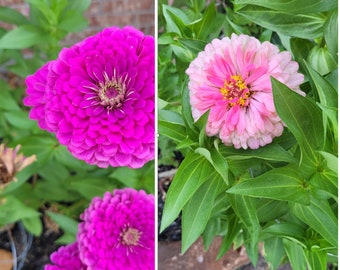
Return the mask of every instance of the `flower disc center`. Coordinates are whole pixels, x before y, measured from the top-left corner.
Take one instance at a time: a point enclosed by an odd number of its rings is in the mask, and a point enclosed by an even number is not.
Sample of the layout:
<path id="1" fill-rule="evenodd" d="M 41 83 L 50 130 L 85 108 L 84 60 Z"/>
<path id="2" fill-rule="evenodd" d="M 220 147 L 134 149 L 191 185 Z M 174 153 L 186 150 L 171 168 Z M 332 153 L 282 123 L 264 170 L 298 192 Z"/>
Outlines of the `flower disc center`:
<path id="1" fill-rule="evenodd" d="M 125 84 L 117 82 L 118 81 L 112 80 L 110 81 L 105 81 L 105 83 L 100 83 L 99 86 L 98 96 L 100 100 L 100 104 L 110 110 L 114 109 L 115 108 L 120 108 L 125 98 L 126 89 Z"/>
<path id="2" fill-rule="evenodd" d="M 238 104 L 242 107 L 248 106 L 249 104 L 249 98 L 251 94 L 251 92 L 248 88 L 243 79 L 240 75 L 234 75 L 230 77 L 229 81 L 225 80 L 222 88 L 220 88 L 220 91 L 223 96 L 223 99 L 227 101 L 228 103 L 228 107 L 230 108 Z"/>
<path id="3" fill-rule="evenodd" d="M 141 232 L 138 230 L 133 228 L 127 227 L 121 234 L 121 238 L 122 244 L 126 245 L 127 246 L 135 246 L 139 245 L 139 241 L 141 236 Z"/>

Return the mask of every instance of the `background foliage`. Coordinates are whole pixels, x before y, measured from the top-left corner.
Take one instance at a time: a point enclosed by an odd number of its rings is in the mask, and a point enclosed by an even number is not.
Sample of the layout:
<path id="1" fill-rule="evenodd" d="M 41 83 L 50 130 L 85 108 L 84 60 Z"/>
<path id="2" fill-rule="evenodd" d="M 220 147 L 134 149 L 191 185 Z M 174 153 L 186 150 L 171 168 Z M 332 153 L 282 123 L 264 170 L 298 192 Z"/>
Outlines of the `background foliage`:
<path id="1" fill-rule="evenodd" d="M 24 107 L 22 102 L 25 92 L 24 78 L 28 75 L 34 73 L 37 69 L 48 61 L 56 58 L 62 46 L 62 42 L 68 33 L 83 30 L 88 24 L 83 14 L 90 4 L 91 0 L 26 0 L 30 5 L 28 17 L 8 7 L 0 6 L 0 21 L 14 26 L 11 30 L 0 28 L 0 72 L 1 76 L 0 85 L 0 142 L 5 144 L 9 147 L 22 146 L 20 151 L 26 156 L 36 155 L 37 161 L 16 174 L 17 181 L 11 183 L 4 189 L 0 190 L 0 226 L 21 221 L 27 230 L 37 236 L 41 234 L 43 229 L 42 216 L 46 216 L 58 223 L 65 234 L 59 239 L 59 243 L 69 243 L 75 240 L 79 215 L 87 207 L 90 200 L 95 196 L 102 196 L 104 192 L 127 186 L 137 189 L 143 189 L 150 193 L 154 193 L 154 163 L 150 162 L 140 169 L 133 170 L 126 167 L 102 169 L 88 165 L 84 162 L 76 159 L 70 154 L 65 146 L 59 144 L 54 135 L 40 129 L 35 121 L 30 120 L 28 116 L 29 108 Z M 10 82 L 12 77 L 16 78 L 17 83 Z"/>
<path id="2" fill-rule="evenodd" d="M 159 1 L 158 76 L 158 126 L 161 158 L 159 164 L 175 164 L 173 151 L 180 151 L 185 158 L 180 165 L 167 194 L 161 225 L 161 232 L 182 212 L 182 252 L 186 251 L 199 236 L 203 236 L 205 247 L 208 248 L 215 236 L 223 236 L 223 241 L 217 258 L 221 257 L 233 244 L 234 249 L 244 244 L 253 265 L 257 263 L 259 242 L 263 242 L 265 257 L 271 268 L 276 270 L 279 265 L 288 260 L 294 270 L 307 269 L 321 270 L 327 268 L 327 263 L 336 264 L 338 243 L 337 230 L 338 184 L 337 180 L 338 170 L 338 134 L 337 117 L 338 113 L 337 26 L 337 0 L 318 0 L 268 1 L 262 0 L 206 1 L 202 0 L 174 1 L 173 5 L 168 5 L 168 1 Z M 189 64 L 211 39 L 243 33 L 257 37 L 261 41 L 270 41 L 281 49 L 290 51 L 300 67 L 300 72 L 305 75 L 305 81 L 301 86 L 307 97 L 300 96 L 276 80 L 272 80 L 275 108 L 287 127 L 282 136 L 275 139 L 272 144 L 255 150 L 236 149 L 223 145 L 218 138 L 205 136 L 206 114 L 195 123 L 192 118 L 185 72 Z"/>

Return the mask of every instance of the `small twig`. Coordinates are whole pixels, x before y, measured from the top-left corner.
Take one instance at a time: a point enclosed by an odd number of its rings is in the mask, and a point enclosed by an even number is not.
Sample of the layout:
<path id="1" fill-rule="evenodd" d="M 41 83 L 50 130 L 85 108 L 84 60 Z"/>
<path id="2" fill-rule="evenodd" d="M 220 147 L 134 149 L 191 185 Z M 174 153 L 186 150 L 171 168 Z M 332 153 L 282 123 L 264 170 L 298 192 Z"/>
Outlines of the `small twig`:
<path id="1" fill-rule="evenodd" d="M 13 266 L 13 270 L 17 270 L 17 254 L 15 245 L 13 237 L 10 228 L 8 231 L 7 229 L 7 234 L 10 241 L 11 250 L 12 254 Z"/>
<path id="2" fill-rule="evenodd" d="M 178 170 L 179 169 L 170 169 L 172 170 L 161 172 L 159 173 L 158 176 L 159 179 L 166 178 L 171 178 L 175 175 Z"/>

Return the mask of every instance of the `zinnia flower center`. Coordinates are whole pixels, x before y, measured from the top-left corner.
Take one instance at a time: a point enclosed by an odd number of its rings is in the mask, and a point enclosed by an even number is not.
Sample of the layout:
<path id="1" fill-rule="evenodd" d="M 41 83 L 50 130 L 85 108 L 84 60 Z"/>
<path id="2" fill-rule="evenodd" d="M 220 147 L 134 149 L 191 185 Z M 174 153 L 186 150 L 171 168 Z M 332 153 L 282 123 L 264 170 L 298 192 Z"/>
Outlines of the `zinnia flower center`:
<path id="1" fill-rule="evenodd" d="M 220 89 L 221 94 L 223 95 L 223 99 L 228 101 L 228 107 L 230 108 L 238 104 L 242 107 L 248 106 L 249 104 L 249 98 L 251 95 L 251 91 L 250 91 L 240 75 L 235 75 L 231 76 L 229 81 L 225 80 L 224 82 L 224 86 Z"/>
<path id="2" fill-rule="evenodd" d="M 99 84 L 98 95 L 100 102 L 101 105 L 104 106 L 109 110 L 111 110 L 115 108 L 119 108 L 123 105 L 122 104 L 125 99 L 126 90 L 126 76 L 124 79 L 120 77 L 117 80 L 115 75 L 112 79 L 109 79 L 107 75 L 105 73 L 104 75 L 105 81 L 104 83 L 100 82 Z"/>
<path id="3" fill-rule="evenodd" d="M 126 245 L 127 246 L 135 246 L 139 245 L 139 241 L 141 236 L 141 232 L 139 230 L 129 227 L 128 227 L 122 231 L 120 235 L 122 244 Z"/>

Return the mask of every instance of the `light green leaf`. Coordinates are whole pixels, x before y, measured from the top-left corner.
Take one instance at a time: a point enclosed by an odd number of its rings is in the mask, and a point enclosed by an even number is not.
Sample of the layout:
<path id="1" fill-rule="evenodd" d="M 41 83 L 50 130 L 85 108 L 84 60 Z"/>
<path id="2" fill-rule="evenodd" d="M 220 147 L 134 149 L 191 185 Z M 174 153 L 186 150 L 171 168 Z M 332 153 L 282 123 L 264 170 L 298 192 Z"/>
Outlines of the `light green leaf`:
<path id="1" fill-rule="evenodd" d="M 58 26 L 59 28 L 68 32 L 78 32 L 86 28 L 88 24 L 88 22 L 85 17 L 81 14 L 80 14 L 78 10 L 74 10 L 76 11 L 69 11 L 66 16 L 63 17 Z"/>
<path id="2" fill-rule="evenodd" d="M 307 60 L 307 61 L 311 66 L 314 69 L 322 75 L 325 75 L 336 69 L 338 66 L 336 57 L 334 57 L 326 47 L 319 47 L 315 46 L 309 53 Z"/>
<path id="3" fill-rule="evenodd" d="M 317 232 L 327 241 L 335 247 L 339 246 L 337 245 L 338 239 L 337 234 L 338 230 L 337 229 L 337 219 L 334 214 L 328 202 L 324 200 L 317 200 L 312 197 L 311 204 L 307 206 L 296 203 L 290 203 L 290 207 L 294 215 L 299 219 L 311 227 L 313 230 Z"/>
<path id="4" fill-rule="evenodd" d="M 174 32 L 180 34 L 181 36 L 185 36 L 190 37 L 191 30 L 190 32 L 189 28 L 186 25 L 190 23 L 191 21 L 187 14 L 180 9 L 170 6 L 166 5 L 162 5 L 162 7 L 163 15 L 166 21 L 167 28 L 167 32 Z"/>
<path id="5" fill-rule="evenodd" d="M 27 230 L 35 236 L 40 236 L 42 232 L 43 228 L 41 218 L 38 216 L 32 216 L 34 217 L 26 218 L 21 219 L 22 222 L 26 229 Z"/>
<path id="6" fill-rule="evenodd" d="M 273 237 L 275 238 L 271 238 L 264 241 L 264 256 L 269 265 L 270 269 L 273 270 L 277 270 L 280 265 L 282 262 L 285 255 L 284 245 L 283 244 L 282 239 L 278 237 Z"/>
<path id="7" fill-rule="evenodd" d="M 45 39 L 45 34 L 38 28 L 32 25 L 24 25 L 16 28 L 6 33 L 0 40 L 0 49 L 21 49 L 30 47 L 37 44 L 41 43 L 41 41 Z"/>
<path id="8" fill-rule="evenodd" d="M 266 198 L 276 200 L 290 201 L 305 204 L 309 204 L 309 191 L 303 186 L 305 185 L 303 176 L 297 170 L 296 166 L 287 166 L 285 167 L 273 169 L 257 177 L 247 180 L 241 181 L 226 191 L 229 193 L 249 196 L 253 197 Z"/>
<path id="9" fill-rule="evenodd" d="M 207 159 L 219 174 L 227 185 L 228 185 L 228 163 L 218 151 L 217 149 L 213 148 L 209 150 L 205 148 L 195 148 L 195 153 L 201 154 L 203 156 Z"/>
<path id="10" fill-rule="evenodd" d="M 13 196 L 9 195 L 4 198 L 1 198 L 0 205 L 0 224 L 3 225 L 14 223 L 22 219 L 36 217 L 40 216 L 40 213 L 33 209 L 27 206 L 22 202 Z"/>
<path id="11" fill-rule="evenodd" d="M 337 8 L 337 3 L 333 0 L 282 0 L 278 1 L 258 0 L 235 0 L 235 4 L 241 5 L 246 4 L 256 5 L 280 11 L 285 11 L 291 13 L 301 14 L 312 13 L 317 13 L 325 11 L 329 11 Z"/>
<path id="12" fill-rule="evenodd" d="M 289 261 L 293 270 L 306 270 L 307 268 L 304 252 L 303 248 L 298 244 L 295 242 L 285 239 L 283 239 L 284 247 L 289 259 Z"/>
<path id="13" fill-rule="evenodd" d="M 82 12 L 86 11 L 89 7 L 91 3 L 91 0 L 71 0 L 73 1 L 68 1 L 69 3 L 68 8 L 71 9 L 77 10 L 78 12 Z"/>
<path id="14" fill-rule="evenodd" d="M 62 214 L 49 211 L 47 211 L 48 216 L 53 220 L 63 229 L 65 233 L 69 233 L 75 236 L 78 230 L 78 222 L 71 218 Z"/>
<path id="15" fill-rule="evenodd" d="M 28 116 L 28 113 L 21 110 L 17 110 L 19 111 L 13 111 L 5 112 L 4 114 L 7 119 L 7 121 L 13 126 L 22 129 L 31 130 L 35 125 L 36 127 L 36 122 L 30 120 Z"/>
<path id="16" fill-rule="evenodd" d="M 167 193 L 163 214 L 160 231 L 162 231 L 167 227 L 176 219 L 178 215 L 185 205 L 203 183 L 209 179 L 213 173 L 214 169 L 206 159 L 200 155 L 191 152 L 186 155 L 184 160 L 181 164 L 173 180 Z"/>
<path id="17" fill-rule="evenodd" d="M 173 140 L 178 143 L 182 141 L 186 138 L 186 128 L 183 126 L 179 124 L 169 122 L 160 120 L 158 122 L 158 131 L 160 134 L 172 139 Z"/>
<path id="18" fill-rule="evenodd" d="M 310 270 L 326 270 L 328 269 L 327 264 L 327 252 L 322 250 L 319 250 L 319 248 L 313 248 L 312 246 L 311 250 L 305 250 L 305 255 L 308 261 L 309 267 Z"/>
<path id="19" fill-rule="evenodd" d="M 286 12 L 275 10 L 268 9 L 263 7 L 251 5 L 247 5 L 238 11 L 237 13 L 243 16 L 249 20 L 263 27 L 282 34 L 284 35 L 291 36 L 308 39 L 312 39 L 320 37 L 323 35 L 323 26 L 326 20 L 326 16 L 319 14 L 310 14 L 306 15 L 302 14 L 294 14 L 290 11 Z"/>
<path id="20" fill-rule="evenodd" d="M 17 110 L 15 111 L 20 110 L 20 107 L 19 107 L 17 102 L 14 99 L 11 94 L 11 91 L 8 84 L 2 80 L 0 80 L 0 101 L 1 99 L 0 105 L 0 109 L 2 109 L 8 111 Z"/>
<path id="21" fill-rule="evenodd" d="M 18 25 L 27 24 L 28 22 L 27 18 L 21 14 L 21 13 L 11 8 L 3 6 L 0 6 L 0 21 L 12 24 Z"/>
<path id="22" fill-rule="evenodd" d="M 301 154 L 300 167 L 303 168 L 302 172 L 307 177 L 314 172 L 319 161 L 319 157 L 316 151 L 322 149 L 324 141 L 324 132 L 322 127 L 321 129 L 319 123 L 322 123 L 322 113 L 319 107 L 311 100 L 298 94 L 290 89 L 285 85 L 273 78 L 271 78 L 274 98 L 274 102 L 277 113 L 293 134 L 301 147 Z"/>
<path id="23" fill-rule="evenodd" d="M 69 183 L 69 189 L 74 190 L 72 191 L 78 192 L 83 196 L 89 200 L 90 200 L 94 197 L 98 196 L 102 196 L 105 192 L 109 190 L 107 181 L 105 179 L 91 178 L 82 177 L 81 179 L 72 177 L 74 178 L 70 178 L 71 181 Z M 110 191 L 112 191 L 113 185 Z"/>
<path id="24" fill-rule="evenodd" d="M 214 177 L 208 181 L 204 182 L 198 189 L 190 199 L 183 209 L 182 216 L 182 253 L 186 252 L 186 251 L 198 238 L 203 232 L 207 224 L 211 214 L 214 204 L 215 198 L 219 189 L 223 184 L 223 183 L 220 177 L 216 172 Z"/>
<path id="25" fill-rule="evenodd" d="M 327 167 L 335 173 L 338 174 L 338 157 L 330 153 L 322 151 L 318 152 L 325 158 L 327 165 Z"/>

